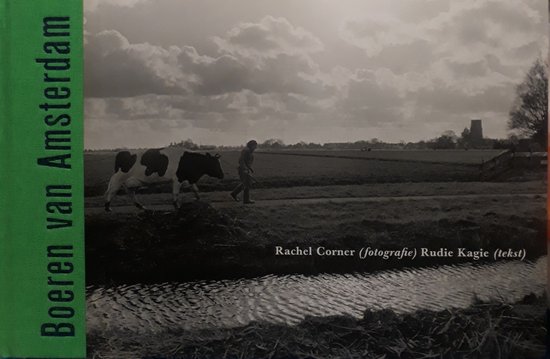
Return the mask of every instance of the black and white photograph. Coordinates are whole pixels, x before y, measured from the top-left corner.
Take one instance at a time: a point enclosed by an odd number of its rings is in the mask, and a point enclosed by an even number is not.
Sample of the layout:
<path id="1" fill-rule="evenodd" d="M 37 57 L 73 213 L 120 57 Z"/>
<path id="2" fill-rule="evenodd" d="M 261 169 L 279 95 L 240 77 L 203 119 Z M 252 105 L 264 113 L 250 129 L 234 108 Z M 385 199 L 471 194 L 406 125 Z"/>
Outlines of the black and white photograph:
<path id="1" fill-rule="evenodd" d="M 85 208 L 86 281 L 88 357 L 97 359 L 302 358 L 514 358 L 542 358 L 546 350 L 547 272 L 548 21 L 549 2 L 536 0 L 84 0 Z"/>

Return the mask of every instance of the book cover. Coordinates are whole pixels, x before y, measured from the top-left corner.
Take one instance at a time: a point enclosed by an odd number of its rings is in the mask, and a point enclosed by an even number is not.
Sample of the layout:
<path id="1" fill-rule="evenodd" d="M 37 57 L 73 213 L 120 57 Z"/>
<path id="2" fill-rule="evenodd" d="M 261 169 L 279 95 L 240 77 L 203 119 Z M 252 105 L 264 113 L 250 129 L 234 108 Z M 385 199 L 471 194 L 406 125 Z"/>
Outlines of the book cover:
<path id="1" fill-rule="evenodd" d="M 164 0 L 0 1 L 0 117 L 0 183 L 0 358 L 115 358 L 542 358 L 547 344 L 547 234 L 548 2 L 540 0 L 479 1 L 279 0 Z"/>
<path id="2" fill-rule="evenodd" d="M 86 210 L 89 352 L 112 357 L 245 358 L 291 357 L 446 358 L 539 357 L 544 353 L 544 287 L 546 280 L 546 224 L 545 195 L 547 5 L 545 1 L 416 1 L 244 1 L 167 1 L 95 2 L 86 9 L 86 81 Z"/>

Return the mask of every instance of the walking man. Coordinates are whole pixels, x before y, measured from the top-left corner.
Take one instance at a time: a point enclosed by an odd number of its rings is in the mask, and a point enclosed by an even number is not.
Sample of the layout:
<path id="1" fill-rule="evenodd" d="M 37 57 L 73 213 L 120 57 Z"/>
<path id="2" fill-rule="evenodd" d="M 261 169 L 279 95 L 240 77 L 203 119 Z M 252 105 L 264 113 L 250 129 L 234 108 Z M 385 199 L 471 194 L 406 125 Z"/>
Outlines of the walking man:
<path id="1" fill-rule="evenodd" d="M 247 143 L 246 147 L 242 150 L 239 159 L 239 163 L 238 170 L 239 176 L 241 183 L 231 192 L 231 196 L 234 200 L 238 202 L 239 200 L 238 196 L 241 191 L 243 192 L 243 204 L 252 204 L 255 202 L 250 199 L 249 193 L 252 180 L 251 173 L 253 173 L 252 165 L 254 160 L 253 152 L 257 147 L 257 142 L 254 140 L 252 140 Z"/>

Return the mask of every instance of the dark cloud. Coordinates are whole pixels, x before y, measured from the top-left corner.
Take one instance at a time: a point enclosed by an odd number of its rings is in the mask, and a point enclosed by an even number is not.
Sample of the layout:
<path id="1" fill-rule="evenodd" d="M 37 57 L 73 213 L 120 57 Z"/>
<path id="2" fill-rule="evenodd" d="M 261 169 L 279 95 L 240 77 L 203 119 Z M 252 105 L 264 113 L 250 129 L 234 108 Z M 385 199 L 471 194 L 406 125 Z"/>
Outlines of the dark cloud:
<path id="1" fill-rule="evenodd" d="M 513 88 L 509 86 L 494 86 L 485 89 L 479 92 L 472 92 L 456 87 L 439 87 L 436 89 L 423 89 L 409 96 L 409 100 L 414 99 L 417 106 L 432 109 L 450 114 L 469 114 L 473 115 L 477 113 L 492 112 L 498 112 L 505 115 L 508 112 L 514 92 Z"/>
<path id="2" fill-rule="evenodd" d="M 165 48 L 146 43 L 132 44 L 121 34 L 113 30 L 87 36 L 86 54 L 86 96 L 91 97 L 129 97 L 148 94 L 166 95 L 171 94 L 184 94 L 189 91 L 206 96 L 249 90 L 260 94 L 269 93 L 293 93 L 317 97 L 327 96 L 331 90 L 327 85 L 315 78 L 318 68 L 308 56 L 309 51 L 318 51 L 322 46 L 318 40 L 304 30 L 293 26 L 286 20 L 267 17 L 256 24 L 240 25 L 230 30 L 225 38 L 216 38 L 220 55 L 216 57 L 200 55 L 196 49 L 190 46 Z M 258 32 L 259 36 L 250 36 L 254 32 Z"/>
<path id="3" fill-rule="evenodd" d="M 411 19 L 382 16 L 378 18 L 369 17 L 362 20 L 355 20 L 346 22 L 342 33 L 343 39 L 365 51 L 374 63 L 382 63 L 378 57 L 384 51 L 391 50 L 396 56 L 391 68 L 403 68 L 415 71 L 407 66 L 410 57 L 414 59 L 426 53 L 432 56 L 432 63 L 439 58 L 452 58 L 455 63 L 466 57 L 477 58 L 493 54 L 506 60 L 516 60 L 516 65 L 529 63 L 540 51 L 546 40 L 546 19 L 543 1 L 522 1 L 518 0 L 502 1 L 487 0 L 483 1 L 467 0 L 459 2 L 450 2 L 443 0 L 440 3 L 447 3 L 446 10 L 438 11 L 435 16 L 412 22 Z M 525 50 L 522 57 L 516 56 L 518 47 Z M 431 0 L 414 4 L 420 8 L 422 3 L 432 4 Z M 525 47 L 527 43 L 533 46 Z"/>
<path id="4" fill-rule="evenodd" d="M 223 53 L 238 53 L 245 57 L 255 56 L 264 57 L 276 56 L 282 53 L 289 54 L 303 54 L 309 52 L 319 51 L 323 49 L 323 45 L 321 41 L 303 28 L 293 26 L 286 18 L 275 18 L 271 16 L 267 16 L 257 23 L 243 23 L 230 30 L 225 37 L 216 37 L 215 41 Z"/>
<path id="5" fill-rule="evenodd" d="M 435 55 L 433 46 L 428 41 L 421 39 L 415 39 L 409 43 L 393 46 L 395 45 L 389 45 L 383 48 L 372 60 L 372 62 L 380 64 L 398 74 L 404 74 L 408 72 L 423 72 L 429 70 L 438 59 Z"/>
<path id="6" fill-rule="evenodd" d="M 456 76 L 483 76 L 487 74 L 489 70 L 488 62 L 484 59 L 470 62 L 457 62 L 451 60 L 447 61 L 447 65 L 452 71 Z"/>
<path id="7" fill-rule="evenodd" d="M 169 64 L 174 55 L 174 50 L 168 50 L 147 44 L 130 44 L 124 36 L 114 30 L 106 30 L 94 35 L 86 35 L 85 56 L 85 95 L 89 97 L 129 97 L 152 93 L 161 94 L 173 94 L 186 92 L 179 84 L 176 74 L 169 74 Z"/>
<path id="8" fill-rule="evenodd" d="M 381 79 L 377 78 L 376 73 L 368 71 L 360 71 L 351 79 L 347 85 L 345 94 L 337 104 L 339 110 L 343 113 L 347 113 L 348 118 L 353 120 L 353 124 L 360 127 L 372 126 L 379 123 L 399 121 L 399 109 L 403 104 L 403 99 L 396 88 L 389 83 L 385 83 Z"/>

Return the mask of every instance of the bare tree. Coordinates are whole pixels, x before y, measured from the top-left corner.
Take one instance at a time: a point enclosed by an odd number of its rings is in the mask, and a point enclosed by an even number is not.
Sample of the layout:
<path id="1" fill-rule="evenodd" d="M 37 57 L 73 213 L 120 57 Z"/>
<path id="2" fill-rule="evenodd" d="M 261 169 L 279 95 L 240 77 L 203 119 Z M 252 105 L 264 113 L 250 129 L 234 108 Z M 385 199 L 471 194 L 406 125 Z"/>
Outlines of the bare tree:
<path id="1" fill-rule="evenodd" d="M 548 100 L 547 96 L 548 86 L 548 79 L 546 70 L 546 66 L 539 57 L 529 70 L 523 82 L 516 87 L 516 92 L 517 96 L 510 112 L 510 118 L 508 124 L 510 130 L 518 130 L 522 135 L 530 137 L 541 144 L 546 144 L 548 125 Z"/>

